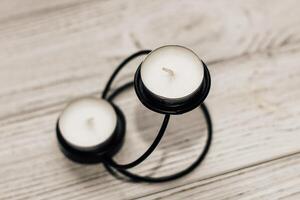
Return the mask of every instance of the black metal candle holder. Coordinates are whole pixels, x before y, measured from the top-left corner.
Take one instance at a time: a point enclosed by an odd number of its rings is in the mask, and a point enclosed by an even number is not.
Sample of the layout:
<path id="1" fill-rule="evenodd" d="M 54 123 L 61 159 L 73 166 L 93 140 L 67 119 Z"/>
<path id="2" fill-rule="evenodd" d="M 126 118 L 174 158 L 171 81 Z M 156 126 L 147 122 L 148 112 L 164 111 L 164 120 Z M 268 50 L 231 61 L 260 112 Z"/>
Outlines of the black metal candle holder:
<path id="1" fill-rule="evenodd" d="M 174 103 L 162 101 L 154 96 L 143 84 L 141 80 L 140 69 L 140 65 L 138 68 L 135 75 L 134 82 L 127 83 L 121 86 L 109 95 L 110 88 L 115 78 L 122 68 L 131 60 L 139 56 L 149 54 L 152 50 L 142 50 L 126 58 L 116 69 L 111 76 L 105 87 L 102 97 L 113 105 L 117 115 L 117 126 L 111 138 L 104 144 L 92 150 L 84 151 L 75 149 L 65 141 L 59 129 L 58 121 L 56 131 L 60 148 L 65 155 L 70 159 L 76 162 L 88 164 L 95 163 L 103 163 L 106 169 L 113 175 L 117 177 L 119 173 L 129 178 L 133 181 L 154 182 L 163 182 L 173 180 L 181 177 L 189 173 L 201 164 L 208 152 L 212 139 L 212 131 L 213 133 L 212 123 L 208 109 L 203 102 L 209 93 L 211 82 L 209 71 L 204 62 L 202 61 L 204 68 L 204 77 L 201 86 L 190 96 Z M 207 139 L 204 148 L 196 160 L 191 165 L 179 172 L 168 176 L 158 177 L 141 176 L 133 173 L 127 170 L 136 166 L 143 162 L 155 149 L 161 140 L 165 132 L 171 115 L 180 114 L 190 111 L 197 107 L 200 107 L 204 115 L 206 121 L 208 133 Z M 140 101 L 149 109 L 165 115 L 162 125 L 156 137 L 153 142 L 143 155 L 142 155 L 136 160 L 127 164 L 119 164 L 113 160 L 113 156 L 121 149 L 124 139 L 126 127 L 126 123 L 125 118 L 121 110 L 113 102 L 114 98 L 127 89 L 133 86 Z"/>

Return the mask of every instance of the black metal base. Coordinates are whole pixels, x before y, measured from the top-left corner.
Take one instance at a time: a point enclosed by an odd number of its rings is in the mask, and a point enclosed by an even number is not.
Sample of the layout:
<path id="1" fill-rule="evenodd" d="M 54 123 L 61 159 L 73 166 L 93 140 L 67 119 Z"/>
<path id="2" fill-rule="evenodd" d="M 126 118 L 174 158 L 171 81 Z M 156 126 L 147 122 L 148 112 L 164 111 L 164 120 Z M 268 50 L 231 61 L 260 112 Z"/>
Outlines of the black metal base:
<path id="1" fill-rule="evenodd" d="M 59 120 L 58 120 L 56 128 L 56 133 L 60 149 L 66 157 L 75 162 L 85 164 L 93 164 L 100 163 L 107 157 L 111 157 L 115 155 L 121 148 L 123 144 L 125 135 L 126 125 L 125 118 L 122 112 L 119 108 L 114 105 L 113 106 L 117 115 L 117 125 L 115 130 L 112 136 L 105 144 L 99 145 L 96 149 L 88 151 L 85 151 L 77 149 L 71 146 L 67 143 L 63 137 L 59 128 Z"/>
<path id="2" fill-rule="evenodd" d="M 211 79 L 209 71 L 205 63 L 202 61 L 204 69 L 204 77 L 201 86 L 192 94 L 189 97 L 174 101 L 165 101 L 161 98 L 149 91 L 143 83 L 141 77 L 141 64 L 136 72 L 134 81 L 135 91 L 139 99 L 143 104 L 145 106 L 152 111 L 157 112 L 163 114 L 171 114 L 173 115 L 182 114 L 190 111 L 201 105 L 206 98 L 210 90 L 211 83 Z"/>
<path id="3" fill-rule="evenodd" d="M 127 177 L 132 181 L 137 182 L 143 182 L 158 183 L 165 182 L 177 179 L 186 175 L 193 171 L 197 167 L 201 164 L 207 155 L 211 145 L 213 136 L 213 127 L 209 111 L 208 110 L 204 103 L 202 103 L 199 108 L 202 110 L 207 126 L 207 137 L 205 145 L 203 149 L 195 161 L 185 168 L 173 174 L 165 176 L 155 177 L 141 175 L 128 171 L 128 169 L 136 166 L 141 163 L 153 152 L 163 136 L 167 127 L 169 120 L 169 115 L 167 114 L 161 127 L 161 128 L 154 141 L 150 146 L 145 153 L 136 160 L 128 164 L 119 164 L 114 161 L 112 157 L 107 159 L 103 161 L 104 166 L 108 171 L 110 173 L 115 177 L 119 178 L 118 172 L 123 175 Z M 107 98 L 110 103 L 119 95 L 124 91 L 130 87 L 133 86 L 133 82 L 130 82 L 121 86 L 113 91 Z"/>

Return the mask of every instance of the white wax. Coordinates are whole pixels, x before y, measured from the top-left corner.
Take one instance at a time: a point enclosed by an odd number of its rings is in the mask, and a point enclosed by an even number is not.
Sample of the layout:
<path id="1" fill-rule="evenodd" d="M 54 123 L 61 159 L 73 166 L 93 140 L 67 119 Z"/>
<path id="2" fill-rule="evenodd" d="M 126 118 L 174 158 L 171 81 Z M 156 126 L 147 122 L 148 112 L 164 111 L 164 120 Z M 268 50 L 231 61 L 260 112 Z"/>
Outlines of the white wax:
<path id="1" fill-rule="evenodd" d="M 65 109 L 61 115 L 59 119 L 59 127 L 62 135 L 66 142 L 72 146 L 78 149 L 83 150 L 87 150 L 92 149 L 106 141 L 113 133 L 116 127 L 117 120 L 117 116 L 115 111 L 111 104 L 104 100 L 91 97 L 87 97 L 76 100 L 68 105 Z"/>
<path id="2" fill-rule="evenodd" d="M 204 68 L 202 63 L 200 59 L 193 51 L 181 46 L 171 45 L 167 46 L 161 47 L 151 52 L 145 59 L 142 63 L 141 68 L 141 78 L 143 83 L 148 90 L 162 98 L 169 99 L 178 99 L 183 98 L 191 94 L 197 90 L 201 85 L 204 74 Z"/>

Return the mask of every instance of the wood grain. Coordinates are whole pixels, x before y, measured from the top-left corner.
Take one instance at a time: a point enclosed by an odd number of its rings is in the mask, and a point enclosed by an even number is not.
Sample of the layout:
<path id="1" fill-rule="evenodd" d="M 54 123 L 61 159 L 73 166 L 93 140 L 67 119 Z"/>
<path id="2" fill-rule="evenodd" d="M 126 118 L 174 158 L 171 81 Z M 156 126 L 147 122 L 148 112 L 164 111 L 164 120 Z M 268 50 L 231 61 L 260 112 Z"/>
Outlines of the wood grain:
<path id="1" fill-rule="evenodd" d="M 141 197 L 141 199 L 299 199 L 300 195 L 299 189 L 300 185 L 300 174 L 299 170 L 300 164 L 300 153 L 279 159 L 256 166 L 251 167 L 231 173 L 206 180 L 193 183 L 161 192 L 147 197 Z"/>
<path id="2" fill-rule="evenodd" d="M 300 116 L 299 98 L 300 52 L 299 1 L 238 1 L 234 0 L 226 1 L 97 1 L 90 0 L 84 1 L 71 0 L 42 2 L 31 0 L 22 1 L 14 0 L 0 3 L 2 12 L 0 16 L 0 89 L 0 199 L 101 199 L 168 198 L 247 199 L 273 199 L 286 198 L 295 199 L 299 193 L 299 175 L 295 170 L 299 164 Z M 202 166 L 189 176 L 174 182 L 156 185 L 127 183 L 115 179 L 106 172 L 102 166 L 83 166 L 68 161 L 57 148 L 54 132 L 57 117 L 68 101 L 74 98 L 87 95 L 99 95 L 115 65 L 132 52 L 142 48 L 153 48 L 169 43 L 185 45 L 195 50 L 209 65 L 213 79 L 213 86 L 207 102 L 211 111 L 215 127 L 215 134 L 212 149 Z M 205 122 L 197 110 L 182 116 L 173 118 L 167 134 L 159 148 L 143 165 L 133 170 L 139 173 L 157 175 L 172 173 L 188 165 L 197 155 L 205 140 Z M 121 162 L 127 162 L 137 157 L 139 153 L 144 151 L 152 140 L 161 122 L 162 116 L 145 110 L 131 90 L 116 101 L 126 113 L 129 127 L 126 143 L 118 158 Z M 131 79 L 138 63 L 137 60 L 125 69 L 115 85 Z M 281 184 L 263 181 L 263 177 L 286 180 Z M 249 192 L 247 188 L 257 186 Z"/>

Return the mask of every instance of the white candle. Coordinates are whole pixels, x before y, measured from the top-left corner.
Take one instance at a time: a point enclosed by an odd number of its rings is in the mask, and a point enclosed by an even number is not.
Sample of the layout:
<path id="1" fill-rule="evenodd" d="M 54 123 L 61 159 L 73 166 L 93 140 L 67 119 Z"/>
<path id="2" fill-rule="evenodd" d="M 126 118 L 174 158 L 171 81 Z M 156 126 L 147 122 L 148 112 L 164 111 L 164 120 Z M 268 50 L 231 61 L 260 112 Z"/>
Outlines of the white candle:
<path id="1" fill-rule="evenodd" d="M 91 97 L 87 97 L 76 100 L 68 105 L 61 115 L 59 119 L 59 128 L 63 138 L 65 139 L 67 143 L 77 149 L 82 150 L 90 150 L 102 144 L 109 139 L 112 135 L 116 127 L 117 121 L 117 116 L 115 111 L 111 104 L 104 100 Z"/>
<path id="2" fill-rule="evenodd" d="M 188 96 L 196 91 L 200 86 L 202 82 L 204 74 L 204 68 L 200 58 L 196 55 L 193 51 L 181 46 L 171 45 L 167 46 L 161 47 L 151 52 L 145 59 L 142 63 L 141 68 L 141 78 L 143 83 L 146 88 L 154 94 L 164 99 L 180 99 Z"/>

